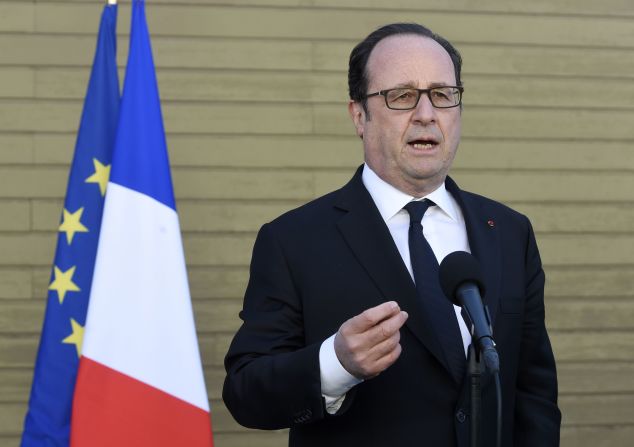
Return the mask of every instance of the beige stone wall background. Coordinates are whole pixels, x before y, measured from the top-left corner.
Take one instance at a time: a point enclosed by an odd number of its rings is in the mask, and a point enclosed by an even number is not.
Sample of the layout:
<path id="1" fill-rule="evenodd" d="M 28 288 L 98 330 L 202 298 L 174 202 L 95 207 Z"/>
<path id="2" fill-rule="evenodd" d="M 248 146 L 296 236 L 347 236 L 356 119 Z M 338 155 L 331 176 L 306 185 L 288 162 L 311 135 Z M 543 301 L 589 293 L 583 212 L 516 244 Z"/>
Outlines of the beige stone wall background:
<path id="1" fill-rule="evenodd" d="M 352 45 L 377 26 L 392 21 L 419 21 L 451 39 L 463 53 L 465 82 L 464 135 L 453 175 L 463 187 L 496 198 L 528 214 L 533 221 L 546 270 L 548 323 L 559 366 L 561 406 L 564 416 L 563 447 L 630 446 L 634 435 L 634 14 L 633 0 L 264 0 L 147 0 L 147 7 L 192 291 L 218 447 L 286 445 L 285 432 L 244 431 L 233 421 L 221 401 L 222 359 L 237 323 L 252 245 L 258 226 L 276 215 L 343 184 L 361 160 L 361 149 L 346 114 L 346 60 Z M 63 197 L 93 51 L 102 2 L 89 0 L 0 1 L 0 348 L 0 446 L 17 445 L 28 396 Z M 123 68 L 127 55 L 130 3 L 124 1 L 119 10 L 119 64 Z"/>

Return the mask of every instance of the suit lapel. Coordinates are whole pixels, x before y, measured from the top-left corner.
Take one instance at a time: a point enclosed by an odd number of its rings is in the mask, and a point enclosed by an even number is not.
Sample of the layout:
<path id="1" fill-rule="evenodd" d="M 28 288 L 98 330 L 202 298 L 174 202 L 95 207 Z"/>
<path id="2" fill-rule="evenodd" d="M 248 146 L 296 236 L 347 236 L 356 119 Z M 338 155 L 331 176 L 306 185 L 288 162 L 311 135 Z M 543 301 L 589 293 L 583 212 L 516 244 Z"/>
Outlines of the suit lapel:
<path id="1" fill-rule="evenodd" d="M 446 180 L 446 188 L 456 199 L 464 215 L 469 243 L 472 255 L 479 261 L 484 278 L 486 290 L 483 299 L 489 310 L 493 326 L 500 297 L 499 295 L 502 266 L 501 253 L 498 230 L 495 221 L 495 216 L 486 210 L 482 202 L 474 200 L 474 196 L 463 193 L 449 176 Z"/>
<path id="2" fill-rule="evenodd" d="M 415 286 L 388 229 L 370 195 L 363 185 L 361 178 L 362 166 L 350 182 L 341 190 L 336 207 L 347 212 L 337 223 L 340 232 L 353 253 L 381 292 L 383 297 L 368 297 L 368 308 L 393 299 L 409 316 L 406 326 L 423 345 L 449 370 L 440 345 L 434 333 L 430 322 L 417 294 Z"/>

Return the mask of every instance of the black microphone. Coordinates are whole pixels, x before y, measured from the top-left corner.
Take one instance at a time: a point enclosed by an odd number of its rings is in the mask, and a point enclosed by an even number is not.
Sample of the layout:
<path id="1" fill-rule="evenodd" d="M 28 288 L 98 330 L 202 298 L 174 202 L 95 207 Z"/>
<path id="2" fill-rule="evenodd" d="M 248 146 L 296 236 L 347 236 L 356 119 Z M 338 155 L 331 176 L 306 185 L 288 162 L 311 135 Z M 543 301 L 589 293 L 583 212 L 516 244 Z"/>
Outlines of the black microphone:
<path id="1" fill-rule="evenodd" d="M 492 332 L 489 314 L 480 297 L 486 293 L 479 263 L 469 252 L 457 251 L 446 256 L 441 263 L 439 269 L 439 279 L 443 292 L 450 301 L 466 310 L 468 316 L 471 321 L 473 330 L 472 337 L 472 342 L 478 346 L 487 368 L 493 373 L 499 372 L 499 359 L 492 336 Z"/>

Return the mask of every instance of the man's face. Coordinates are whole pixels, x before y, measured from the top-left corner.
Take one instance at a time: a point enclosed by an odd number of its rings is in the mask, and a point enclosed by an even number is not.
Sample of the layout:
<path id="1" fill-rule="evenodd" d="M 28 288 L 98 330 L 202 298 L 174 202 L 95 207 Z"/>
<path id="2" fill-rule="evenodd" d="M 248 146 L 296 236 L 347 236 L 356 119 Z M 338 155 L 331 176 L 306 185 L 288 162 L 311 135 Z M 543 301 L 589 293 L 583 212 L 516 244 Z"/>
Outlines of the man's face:
<path id="1" fill-rule="evenodd" d="M 461 130 L 461 114 L 460 107 L 441 109 L 433 107 L 427 95 L 423 94 L 414 110 L 392 110 L 387 108 L 383 95 L 367 98 L 368 115 L 359 102 L 350 102 L 349 109 L 358 134 L 363 138 L 365 161 L 381 178 L 398 189 L 414 196 L 421 196 L 432 192 L 444 181 L 455 155 L 459 143 Z M 427 88 L 446 85 L 456 86 L 454 66 L 448 53 L 434 40 L 414 34 L 390 36 L 380 41 L 371 52 L 366 69 L 368 80 L 368 93 L 399 87 Z"/>

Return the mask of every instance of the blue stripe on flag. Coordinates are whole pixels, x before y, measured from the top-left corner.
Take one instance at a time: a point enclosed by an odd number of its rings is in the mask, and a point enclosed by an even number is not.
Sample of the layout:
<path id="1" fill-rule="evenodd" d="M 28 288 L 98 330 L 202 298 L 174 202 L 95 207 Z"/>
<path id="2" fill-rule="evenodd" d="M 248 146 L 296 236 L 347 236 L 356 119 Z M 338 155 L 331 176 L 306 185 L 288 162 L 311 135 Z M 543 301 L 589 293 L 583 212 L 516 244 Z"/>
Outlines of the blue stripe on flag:
<path id="1" fill-rule="evenodd" d="M 133 5 L 129 55 L 122 98 L 120 122 L 116 140 L 111 181 L 149 196 L 170 207 L 176 209 L 169 167 L 169 163 L 157 83 L 143 1 L 134 0 Z M 126 94 L 129 90 L 135 94 Z"/>

